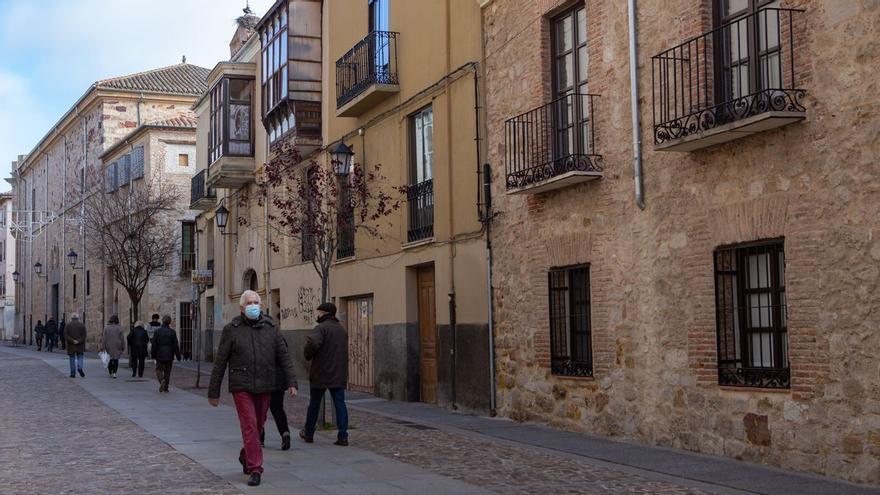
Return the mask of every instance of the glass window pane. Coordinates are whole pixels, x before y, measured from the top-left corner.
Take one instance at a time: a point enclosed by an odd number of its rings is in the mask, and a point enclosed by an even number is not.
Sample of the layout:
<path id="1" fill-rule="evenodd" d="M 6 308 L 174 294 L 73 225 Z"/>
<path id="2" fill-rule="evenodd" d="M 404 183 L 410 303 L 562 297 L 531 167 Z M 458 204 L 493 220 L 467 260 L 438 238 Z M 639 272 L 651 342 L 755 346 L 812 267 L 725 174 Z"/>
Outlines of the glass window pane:
<path id="1" fill-rule="evenodd" d="M 586 16 L 585 9 L 579 9 L 577 13 L 577 17 L 578 33 L 577 43 L 580 44 L 586 42 L 587 38 L 587 31 Z"/>
<path id="2" fill-rule="evenodd" d="M 768 332 L 764 332 L 760 333 L 755 333 L 751 335 L 751 365 L 755 367 L 772 367 L 772 334 Z"/>
<path id="3" fill-rule="evenodd" d="M 279 36 L 280 56 L 280 62 L 282 65 L 287 63 L 288 59 L 288 54 L 289 40 L 287 35 L 287 31 L 285 28 Z"/>
<path id="4" fill-rule="evenodd" d="M 557 92 L 560 93 L 572 86 L 573 82 L 573 54 L 568 54 L 561 58 L 557 59 L 557 64 L 558 68 L 557 75 Z"/>
<path id="5" fill-rule="evenodd" d="M 557 52 L 560 53 L 573 49 L 572 42 L 573 35 L 572 30 L 572 15 L 568 15 L 557 21 L 556 37 L 556 44 Z"/>
<path id="6" fill-rule="evenodd" d="M 427 109 L 424 114 L 423 134 L 425 143 L 424 148 L 425 157 L 424 162 L 424 180 L 432 179 L 433 159 L 433 118 L 432 109 Z"/>
<path id="7" fill-rule="evenodd" d="M 748 8 L 748 0 L 725 0 L 724 2 L 725 6 L 723 10 L 725 17 L 739 12 L 744 10 Z"/>
<path id="8" fill-rule="evenodd" d="M 587 50 L 587 46 L 583 46 L 578 49 L 578 58 L 577 62 L 578 76 L 578 82 L 582 83 L 587 81 L 588 54 Z"/>

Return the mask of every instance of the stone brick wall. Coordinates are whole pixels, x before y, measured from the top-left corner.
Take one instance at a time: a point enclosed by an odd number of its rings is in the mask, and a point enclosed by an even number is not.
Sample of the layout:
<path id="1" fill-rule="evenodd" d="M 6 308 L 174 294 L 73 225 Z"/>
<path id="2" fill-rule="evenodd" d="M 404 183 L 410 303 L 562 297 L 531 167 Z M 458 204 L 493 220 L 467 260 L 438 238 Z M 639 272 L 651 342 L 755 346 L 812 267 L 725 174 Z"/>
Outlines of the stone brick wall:
<path id="1" fill-rule="evenodd" d="M 639 210 L 633 199 L 629 63 L 626 2 L 587 1 L 590 92 L 599 94 L 594 117 L 598 152 L 604 156 L 604 178 L 538 195 L 506 195 L 504 189 L 504 120 L 549 102 L 548 16 L 573 3 L 538 0 L 497 0 L 484 7 L 488 141 L 498 216 L 494 225 L 498 412 L 518 420 L 535 420 L 559 427 L 738 458 L 863 482 L 880 483 L 880 404 L 878 311 L 880 187 L 877 180 L 878 103 L 872 73 L 877 54 L 878 19 L 869 2 L 785 1 L 783 7 L 805 7 L 803 29 L 796 31 L 798 72 L 808 93 L 806 121 L 691 153 L 653 151 L 651 104 L 651 56 L 711 29 L 711 2 L 645 0 L 638 3 L 639 83 L 647 209 Z M 713 251 L 720 246 L 779 237 L 784 237 L 792 388 L 784 390 L 752 390 L 718 386 Z M 547 270 L 574 264 L 590 264 L 593 378 L 566 378 L 550 374 Z"/>

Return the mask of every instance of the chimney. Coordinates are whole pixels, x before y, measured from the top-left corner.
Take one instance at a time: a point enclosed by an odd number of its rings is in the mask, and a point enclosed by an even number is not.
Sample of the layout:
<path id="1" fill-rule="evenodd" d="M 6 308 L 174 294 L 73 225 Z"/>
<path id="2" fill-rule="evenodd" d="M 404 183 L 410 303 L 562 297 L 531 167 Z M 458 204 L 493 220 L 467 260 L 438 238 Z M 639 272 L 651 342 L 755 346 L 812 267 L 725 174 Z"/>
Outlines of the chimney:
<path id="1" fill-rule="evenodd" d="M 259 21 L 259 17 L 255 16 L 248 6 L 243 10 L 244 14 L 236 19 L 237 28 L 229 45 L 230 51 L 230 59 L 233 59 L 236 55 L 247 42 L 250 37 L 255 31 L 255 27 Z"/>

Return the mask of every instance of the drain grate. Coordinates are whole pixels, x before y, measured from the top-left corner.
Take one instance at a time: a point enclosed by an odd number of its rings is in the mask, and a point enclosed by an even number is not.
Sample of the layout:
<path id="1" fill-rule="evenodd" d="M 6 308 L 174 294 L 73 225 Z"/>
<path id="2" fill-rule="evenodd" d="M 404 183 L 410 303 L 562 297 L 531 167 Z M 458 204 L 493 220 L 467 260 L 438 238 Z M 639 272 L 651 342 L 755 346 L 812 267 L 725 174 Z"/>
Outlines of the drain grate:
<path id="1" fill-rule="evenodd" d="M 436 428 L 424 425 L 413 423 L 408 421 L 398 420 L 393 420 L 394 423 L 411 428 L 419 430 L 436 430 Z"/>

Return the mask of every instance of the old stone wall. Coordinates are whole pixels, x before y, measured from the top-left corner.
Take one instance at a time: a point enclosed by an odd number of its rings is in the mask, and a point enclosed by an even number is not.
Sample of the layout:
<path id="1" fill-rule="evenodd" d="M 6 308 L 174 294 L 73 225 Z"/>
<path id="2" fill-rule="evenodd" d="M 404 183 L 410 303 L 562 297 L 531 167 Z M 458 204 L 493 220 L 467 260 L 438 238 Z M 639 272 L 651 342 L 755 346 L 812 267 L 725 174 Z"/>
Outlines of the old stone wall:
<path id="1" fill-rule="evenodd" d="M 806 121 L 695 152 L 661 152 L 653 150 L 651 56 L 705 31 L 712 14 L 710 2 L 646 0 L 638 3 L 639 81 L 647 209 L 639 210 L 633 199 L 633 184 L 626 2 L 587 1 L 590 92 L 600 94 L 595 110 L 597 148 L 604 158 L 604 178 L 535 196 L 504 194 L 504 120 L 550 101 L 549 16 L 570 3 L 532 0 L 496 0 L 483 9 L 485 30 L 487 117 L 497 219 L 494 224 L 498 398 L 500 414 L 521 420 L 534 420 L 565 428 L 732 457 L 868 483 L 880 483 L 880 391 L 877 329 L 880 190 L 878 183 L 878 104 L 873 72 L 880 50 L 876 42 L 880 18 L 873 2 L 800 1 L 782 4 L 806 8 L 797 59 L 806 91 Z M 713 251 L 717 246 L 784 237 L 792 387 L 776 391 L 718 386 Z M 547 272 L 550 268 L 588 263 L 590 268 L 593 378 L 566 378 L 550 374 Z"/>

